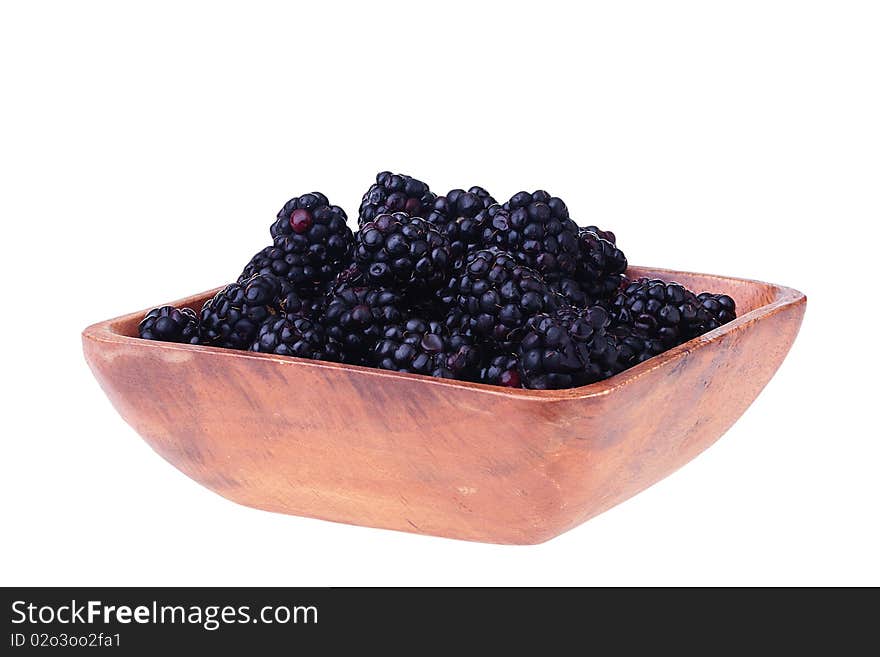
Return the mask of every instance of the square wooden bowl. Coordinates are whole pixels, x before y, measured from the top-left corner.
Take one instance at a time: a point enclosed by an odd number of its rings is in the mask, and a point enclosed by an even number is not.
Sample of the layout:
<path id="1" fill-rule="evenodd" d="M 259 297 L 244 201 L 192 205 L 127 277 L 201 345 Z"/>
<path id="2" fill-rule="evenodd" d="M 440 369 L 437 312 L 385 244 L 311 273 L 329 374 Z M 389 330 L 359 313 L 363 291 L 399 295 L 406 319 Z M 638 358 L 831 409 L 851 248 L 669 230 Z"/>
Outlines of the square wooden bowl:
<path id="1" fill-rule="evenodd" d="M 288 357 L 142 340 L 135 336 L 145 310 L 96 324 L 83 331 L 84 357 L 120 415 L 164 458 L 198 483 L 235 502 L 266 510 L 368 526 L 492 543 L 529 544 L 546 541 L 623 501 L 678 469 L 716 441 L 742 414 L 777 370 L 798 332 L 806 306 L 806 296 L 792 289 L 756 281 L 633 266 L 627 274 L 680 282 L 691 289 L 727 293 L 736 300 L 740 316 L 732 322 L 602 382 L 574 389 L 551 391 L 516 390 Z M 198 310 L 213 290 L 175 302 Z"/>

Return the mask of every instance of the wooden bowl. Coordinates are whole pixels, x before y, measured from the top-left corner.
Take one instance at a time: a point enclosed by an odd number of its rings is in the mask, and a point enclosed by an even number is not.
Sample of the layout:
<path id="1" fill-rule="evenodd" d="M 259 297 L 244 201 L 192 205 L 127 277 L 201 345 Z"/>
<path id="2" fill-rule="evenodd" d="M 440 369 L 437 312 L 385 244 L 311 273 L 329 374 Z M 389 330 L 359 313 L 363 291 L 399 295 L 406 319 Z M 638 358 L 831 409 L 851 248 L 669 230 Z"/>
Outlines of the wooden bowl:
<path id="1" fill-rule="evenodd" d="M 556 391 L 516 390 L 281 356 L 141 340 L 135 336 L 144 310 L 90 326 L 83 333 L 84 353 L 92 371 L 118 412 L 160 455 L 191 478 L 230 500 L 260 509 L 361 525 L 493 543 L 530 544 L 546 541 L 625 500 L 678 469 L 716 441 L 743 413 L 780 366 L 799 330 L 807 298 L 797 290 L 755 281 L 658 269 L 630 268 L 629 276 L 652 276 L 682 283 L 691 289 L 727 293 L 736 299 L 740 318 L 604 381 L 579 388 Z M 214 292 L 207 292 L 176 302 L 198 309 Z"/>

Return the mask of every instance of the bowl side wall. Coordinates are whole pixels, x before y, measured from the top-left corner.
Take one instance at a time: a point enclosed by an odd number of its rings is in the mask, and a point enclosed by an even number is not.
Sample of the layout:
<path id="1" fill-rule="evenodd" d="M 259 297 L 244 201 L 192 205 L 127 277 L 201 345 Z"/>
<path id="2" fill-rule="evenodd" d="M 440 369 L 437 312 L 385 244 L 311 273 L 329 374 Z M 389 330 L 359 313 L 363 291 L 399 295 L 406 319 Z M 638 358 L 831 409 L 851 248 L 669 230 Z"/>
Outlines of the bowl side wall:
<path id="1" fill-rule="evenodd" d="M 547 453 L 552 454 L 566 420 L 558 414 L 562 407 L 550 401 L 511 397 L 478 390 L 429 385 L 422 379 L 368 376 L 362 370 L 343 370 L 302 362 L 174 348 L 132 349 L 127 344 L 99 345 L 86 340 L 86 354 L 94 372 L 121 416 L 164 458 L 197 482 L 236 502 L 267 510 L 372 526 L 489 542 L 528 543 L 547 531 L 546 522 L 559 504 L 559 492 L 547 472 Z"/>
<path id="2" fill-rule="evenodd" d="M 805 310 L 805 302 L 783 305 L 772 313 L 742 324 L 734 330 L 700 338 L 681 349 L 679 354 L 649 367 L 591 407 L 581 406 L 576 399 L 565 402 L 563 414 L 571 424 L 571 434 L 547 469 L 547 474 L 566 495 L 563 507 L 553 525 L 562 531 L 574 527 L 629 498 L 677 470 L 718 440 L 747 409 L 773 376 L 785 358 L 798 332 Z"/>

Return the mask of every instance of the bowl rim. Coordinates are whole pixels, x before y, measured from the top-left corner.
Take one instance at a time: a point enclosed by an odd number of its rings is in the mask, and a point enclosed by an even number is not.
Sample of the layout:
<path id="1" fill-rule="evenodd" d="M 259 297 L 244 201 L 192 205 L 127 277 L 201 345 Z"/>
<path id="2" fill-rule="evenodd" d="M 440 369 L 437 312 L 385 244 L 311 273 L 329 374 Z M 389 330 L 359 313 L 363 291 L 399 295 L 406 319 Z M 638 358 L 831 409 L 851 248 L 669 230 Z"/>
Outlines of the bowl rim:
<path id="1" fill-rule="evenodd" d="M 118 328 L 135 320 L 140 321 L 150 308 L 133 312 L 93 324 L 82 330 L 82 338 L 92 342 L 134 345 L 141 349 L 155 349 L 206 353 L 226 358 L 246 358 L 272 361 L 284 366 L 299 366 L 356 372 L 381 379 L 396 378 L 420 382 L 425 384 L 462 389 L 524 400 L 560 401 L 601 397 L 622 388 L 688 354 L 723 339 L 727 335 L 773 315 L 790 306 L 806 303 L 806 295 L 796 289 L 757 280 L 645 266 L 630 266 L 626 272 L 638 276 L 655 274 L 664 280 L 674 281 L 676 276 L 696 277 L 764 286 L 772 290 L 774 298 L 770 303 L 758 306 L 728 323 L 666 351 L 607 379 L 579 387 L 557 390 L 535 390 L 519 388 L 508 388 L 480 383 L 433 377 L 426 375 L 396 372 L 363 366 L 236 350 L 218 347 L 145 340 L 122 333 Z M 163 305 L 185 306 L 209 297 L 226 286 L 216 288 L 152 307 Z"/>

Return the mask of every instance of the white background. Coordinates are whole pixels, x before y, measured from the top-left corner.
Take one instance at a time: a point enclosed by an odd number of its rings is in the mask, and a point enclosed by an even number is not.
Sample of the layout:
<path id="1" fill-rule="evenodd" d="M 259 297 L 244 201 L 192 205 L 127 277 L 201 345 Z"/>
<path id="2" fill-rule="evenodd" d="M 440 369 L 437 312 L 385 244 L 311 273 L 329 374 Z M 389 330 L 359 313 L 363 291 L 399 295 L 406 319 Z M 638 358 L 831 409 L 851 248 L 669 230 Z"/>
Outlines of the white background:
<path id="1" fill-rule="evenodd" d="M 876 424 L 878 295 L 876 226 L 880 217 L 880 26 L 876 3 L 864 2 L 761 2 L 571 3 L 443 3 L 430 10 L 411 2 L 239 4 L 81 2 L 4 3 L 0 15 L 0 219 L 2 223 L 2 416 L 0 581 L 4 584 L 319 585 L 880 584 L 878 525 L 880 446 Z M 799 288 L 810 296 L 805 324 L 787 360 L 756 403 L 720 442 L 682 470 L 631 500 L 553 541 L 535 547 L 501 547 L 366 529 L 255 511 L 232 504 L 195 484 L 161 459 L 118 417 L 92 377 L 81 355 L 80 332 L 87 324 L 228 282 L 268 239 L 268 225 L 286 198 L 319 188 L 354 217 L 363 191 L 382 168 L 417 175 L 441 193 L 454 186 L 483 185 L 501 199 L 522 188 L 546 188 L 565 199 L 578 221 L 612 228 L 632 263 L 763 279 Z"/>

